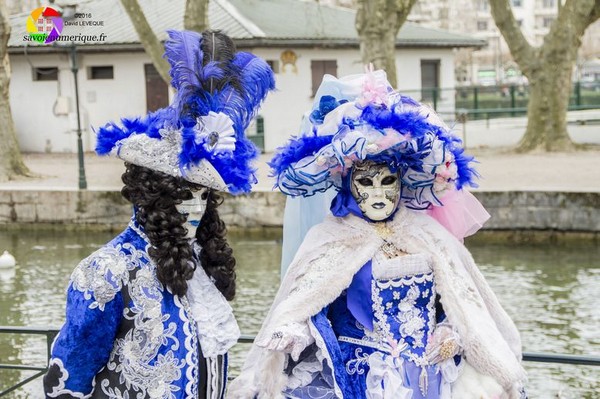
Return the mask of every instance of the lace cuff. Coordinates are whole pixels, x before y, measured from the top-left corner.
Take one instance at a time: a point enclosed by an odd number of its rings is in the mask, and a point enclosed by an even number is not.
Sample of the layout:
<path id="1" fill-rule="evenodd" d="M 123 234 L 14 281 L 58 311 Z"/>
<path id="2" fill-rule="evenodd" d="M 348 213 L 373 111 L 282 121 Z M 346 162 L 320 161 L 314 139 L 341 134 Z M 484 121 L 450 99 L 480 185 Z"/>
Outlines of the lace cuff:
<path id="1" fill-rule="evenodd" d="M 302 325 L 298 323 L 292 323 L 282 326 L 272 333 L 270 337 L 264 339 L 255 343 L 259 346 L 270 350 L 282 352 L 290 354 L 293 360 L 297 361 L 300 355 L 305 348 L 315 341 L 310 332 L 308 327 L 306 324 Z"/>
<path id="2" fill-rule="evenodd" d="M 196 322 L 198 327 L 198 334 L 201 347 L 204 356 L 210 358 L 224 354 L 236 343 L 240 335 L 240 331 L 234 316 L 232 308 L 199 264 L 193 275 L 192 279 L 188 280 L 188 286 L 187 297 L 189 302 L 192 315 Z"/>
<path id="3" fill-rule="evenodd" d="M 430 363 L 440 363 L 462 352 L 462 343 L 458 333 L 449 322 L 444 321 L 444 322 L 437 324 L 437 325 L 427 345 L 426 352 L 426 357 Z"/>

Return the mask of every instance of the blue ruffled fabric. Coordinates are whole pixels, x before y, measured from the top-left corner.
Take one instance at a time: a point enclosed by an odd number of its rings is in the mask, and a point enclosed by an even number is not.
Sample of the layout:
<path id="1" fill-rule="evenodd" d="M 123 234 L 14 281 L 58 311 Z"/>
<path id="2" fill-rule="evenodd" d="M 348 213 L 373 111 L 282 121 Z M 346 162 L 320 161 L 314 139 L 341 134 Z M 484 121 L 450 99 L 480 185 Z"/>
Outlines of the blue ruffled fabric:
<path id="1" fill-rule="evenodd" d="M 452 135 L 445 127 L 436 125 L 428 120 L 429 115 L 413 108 L 420 105 L 414 100 L 400 95 L 390 107 L 379 104 L 356 105 L 360 112 L 359 117 L 342 117 L 339 126 L 330 127 L 324 118 L 343 103 L 330 96 L 323 96 L 320 100 L 319 107 L 312 112 L 310 118 L 314 129 L 300 137 L 294 137 L 284 146 L 278 149 L 270 164 L 273 176 L 277 177 L 276 185 L 285 195 L 306 197 L 333 187 L 343 192 L 343 180 L 355 161 L 370 160 L 387 164 L 393 172 L 399 170 L 402 183 L 401 201 L 408 207 L 414 209 L 425 209 L 432 205 L 443 205 L 433 188 L 436 175 L 436 168 L 445 163 L 446 152 L 450 153 L 457 167 L 458 177 L 453 182 L 457 190 L 466 185 L 476 186 L 474 180 L 478 175 L 470 164 L 474 158 L 464 154 L 460 139 Z M 337 201 L 335 208 L 340 210 L 340 216 L 355 209 L 344 193 Z M 388 135 L 395 131 L 399 137 Z M 320 131 L 322 125 L 328 128 Z"/>
<path id="2" fill-rule="evenodd" d="M 337 101 L 335 97 L 327 95 L 320 98 L 319 107 L 313 111 L 310 115 L 310 121 L 316 124 L 322 124 L 325 116 L 339 106 L 349 101 L 343 100 Z"/>

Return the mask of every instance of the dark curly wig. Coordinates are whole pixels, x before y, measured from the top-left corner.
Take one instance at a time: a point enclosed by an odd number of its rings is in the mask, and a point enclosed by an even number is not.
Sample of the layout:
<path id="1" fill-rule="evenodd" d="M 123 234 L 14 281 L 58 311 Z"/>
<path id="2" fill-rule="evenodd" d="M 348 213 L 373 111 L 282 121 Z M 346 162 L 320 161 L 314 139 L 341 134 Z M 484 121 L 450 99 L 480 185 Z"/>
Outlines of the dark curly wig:
<path id="1" fill-rule="evenodd" d="M 175 206 L 192 198 L 192 190 L 201 187 L 179 178 L 133 164 L 126 163 L 126 172 L 121 176 L 125 185 L 121 191 L 123 196 L 136 207 L 135 217 L 138 223 L 144 230 L 151 244 L 149 254 L 157 265 L 157 277 L 162 284 L 169 287 L 174 294 L 182 296 L 187 292 L 187 280 L 192 278 L 194 270 L 192 261 L 193 251 L 186 236 L 188 230 L 183 226 L 187 217 L 179 213 Z M 196 231 L 196 237 L 202 248 L 200 255 L 200 262 L 205 271 L 214 281 L 216 286 L 228 300 L 234 299 L 235 291 L 235 259 L 225 237 L 226 228 L 216 209 L 223 199 L 215 192 L 209 189 L 206 210 Z"/>

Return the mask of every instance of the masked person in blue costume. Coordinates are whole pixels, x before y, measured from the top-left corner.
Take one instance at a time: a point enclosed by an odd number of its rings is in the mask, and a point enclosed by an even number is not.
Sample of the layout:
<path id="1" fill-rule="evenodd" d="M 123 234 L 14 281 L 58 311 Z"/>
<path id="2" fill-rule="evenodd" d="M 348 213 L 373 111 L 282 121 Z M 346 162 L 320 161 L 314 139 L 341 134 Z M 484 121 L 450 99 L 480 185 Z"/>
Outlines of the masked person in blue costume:
<path id="1" fill-rule="evenodd" d="M 177 91 L 172 105 L 141 118 L 121 120 L 122 125 L 110 124 L 98 129 L 97 153 L 116 156 L 125 161 L 123 196 L 133 204 L 134 214 L 127 228 L 113 240 L 81 262 L 72 274 L 67 292 L 66 321 L 54 342 L 48 372 L 43 380 L 46 398 L 223 398 L 227 379 L 227 350 L 237 342 L 240 333 L 228 301 L 235 296 L 235 260 L 225 237 L 226 229 L 216 210 L 221 200 L 218 191 L 234 194 L 248 192 L 255 179 L 251 163 L 258 151 L 243 134 L 268 91 L 274 88 L 273 73 L 264 61 L 248 53 L 237 52 L 230 38 L 218 32 L 169 31 L 165 55 L 171 66 L 172 85 Z"/>
<path id="2" fill-rule="evenodd" d="M 476 173 L 469 164 L 473 159 L 465 155 L 458 141 L 433 110 L 392 90 L 382 70 L 338 79 L 326 75 L 315 99 L 315 106 L 306 119 L 300 135 L 281 147 L 271 163 L 279 188 L 284 194 L 302 198 L 334 188 L 338 192 L 331 204 L 331 214 L 308 232 L 287 271 L 273 304 L 249 354 L 240 376 L 231 384 L 228 396 L 232 398 L 461 399 L 524 398 L 525 373 L 520 363 L 521 345 L 518 331 L 483 278 L 461 239 L 475 230 L 489 216 L 475 198 L 461 188 L 472 183 Z"/>

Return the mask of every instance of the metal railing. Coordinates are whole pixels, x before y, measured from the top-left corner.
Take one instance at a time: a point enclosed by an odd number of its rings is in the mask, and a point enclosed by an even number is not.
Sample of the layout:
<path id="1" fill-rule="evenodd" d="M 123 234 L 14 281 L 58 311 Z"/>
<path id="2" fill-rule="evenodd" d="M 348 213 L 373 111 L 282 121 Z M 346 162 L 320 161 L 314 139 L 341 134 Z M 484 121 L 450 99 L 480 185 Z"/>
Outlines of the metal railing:
<path id="1" fill-rule="evenodd" d="M 579 355 L 573 355 L 523 352 L 523 361 L 535 362 L 582 365 L 591 366 L 600 366 L 600 357 Z M 50 359 L 52 342 L 60 330 L 49 328 L 38 328 L 16 327 L 0 326 L 0 333 L 17 334 L 21 335 L 25 334 L 42 335 L 46 335 L 47 353 L 47 364 Z M 9 364 L 0 364 L 0 369 L 23 370 L 38 371 L 35 374 L 26 378 L 14 385 L 0 392 L 1 397 L 15 390 L 33 380 L 40 377 L 45 374 L 47 370 L 47 366 L 36 366 Z M 251 335 L 241 335 L 237 342 L 247 344 L 253 343 L 255 337 Z"/>
<path id="2" fill-rule="evenodd" d="M 26 334 L 37 335 L 42 335 L 46 336 L 47 357 L 46 366 L 17 365 L 15 364 L 0 364 L 0 370 L 9 370 L 36 371 L 38 372 L 20 381 L 16 384 L 5 389 L 0 386 L 0 397 L 1 397 L 17 389 L 33 380 L 38 378 L 44 375 L 48 369 L 47 365 L 51 355 L 51 346 L 54 338 L 58 333 L 58 329 L 44 328 L 10 327 L 4 326 L 0 326 L 0 334 L 4 333 L 24 335 Z"/>
<path id="3" fill-rule="evenodd" d="M 443 88 L 435 87 L 409 90 L 399 89 L 401 93 L 430 104 L 437 111 L 443 113 L 466 113 L 471 120 L 504 117 L 513 117 L 525 115 L 527 110 L 527 105 L 529 101 L 529 89 L 528 85 L 504 84 L 505 85 L 485 86 L 480 85 L 464 86 L 458 86 L 451 88 Z M 574 81 L 570 94 L 568 110 L 600 109 L 600 82 L 588 82 Z M 453 107 L 449 108 L 451 103 Z"/>

